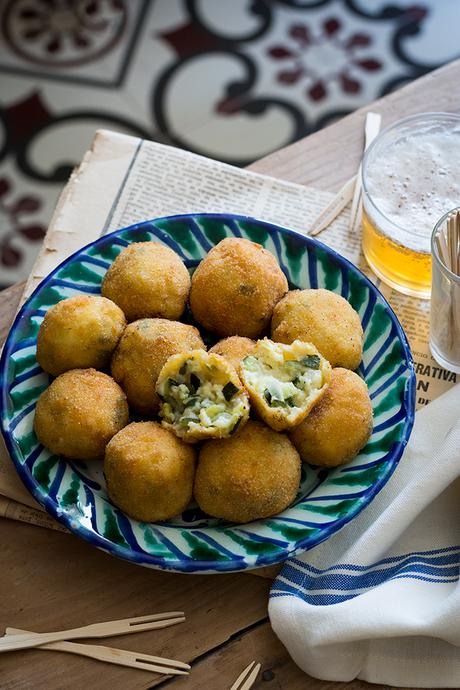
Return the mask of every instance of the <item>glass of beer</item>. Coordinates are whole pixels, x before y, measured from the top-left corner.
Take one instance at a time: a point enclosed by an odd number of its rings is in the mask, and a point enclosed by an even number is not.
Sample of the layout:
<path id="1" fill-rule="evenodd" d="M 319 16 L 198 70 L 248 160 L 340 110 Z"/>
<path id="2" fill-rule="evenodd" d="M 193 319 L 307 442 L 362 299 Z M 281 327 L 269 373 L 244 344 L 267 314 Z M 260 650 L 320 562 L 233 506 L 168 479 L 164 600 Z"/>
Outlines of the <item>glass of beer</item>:
<path id="1" fill-rule="evenodd" d="M 382 131 L 369 148 L 364 157 L 362 169 L 363 189 L 363 252 L 370 267 L 381 280 L 400 292 L 429 300 L 431 289 L 431 234 L 436 221 L 450 209 L 458 205 L 460 198 L 460 176 L 457 171 L 460 160 L 460 116 L 449 113 L 423 113 L 399 121 Z"/>

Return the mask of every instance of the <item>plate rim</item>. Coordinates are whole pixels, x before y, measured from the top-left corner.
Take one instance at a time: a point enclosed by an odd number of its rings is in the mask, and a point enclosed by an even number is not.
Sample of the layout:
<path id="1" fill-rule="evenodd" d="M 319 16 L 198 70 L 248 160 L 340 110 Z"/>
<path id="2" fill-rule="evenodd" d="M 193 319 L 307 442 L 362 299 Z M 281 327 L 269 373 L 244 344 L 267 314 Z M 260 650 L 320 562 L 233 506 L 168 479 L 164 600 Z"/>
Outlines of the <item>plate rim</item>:
<path id="1" fill-rule="evenodd" d="M 54 519 L 65 526 L 72 534 L 76 534 L 90 544 L 101 550 L 124 560 L 148 567 L 169 571 L 190 574 L 242 572 L 280 563 L 323 542 L 341 529 L 365 509 L 386 484 L 395 471 L 410 437 L 414 423 L 415 411 L 416 378 L 412 354 L 408 339 L 393 309 L 381 292 L 363 272 L 348 259 L 329 246 L 314 238 L 292 229 L 251 216 L 231 213 L 194 212 L 155 217 L 114 230 L 84 245 L 70 255 L 43 278 L 21 307 L 11 325 L 4 343 L 0 359 L 0 428 L 7 449 L 16 471 L 26 488 Z M 404 389 L 404 403 L 405 411 L 403 437 L 394 453 L 385 475 L 377 480 L 368 491 L 364 500 L 353 510 L 321 530 L 319 534 L 290 542 L 276 554 L 259 556 L 254 564 L 247 563 L 244 558 L 221 561 L 180 560 L 168 562 L 162 557 L 121 545 L 109 540 L 93 530 L 76 523 L 71 514 L 64 513 L 56 502 L 40 492 L 38 486 L 31 473 L 25 471 L 25 465 L 15 458 L 18 451 L 7 426 L 6 413 L 6 373 L 9 353 L 16 331 L 27 307 L 37 294 L 52 280 L 56 273 L 89 248 L 103 244 L 112 237 L 162 221 L 193 219 L 204 217 L 223 220 L 250 221 L 269 229 L 298 238 L 305 244 L 314 246 L 333 256 L 338 265 L 344 265 L 355 274 L 380 298 L 388 312 L 404 350 L 408 374 Z M 115 512 L 126 515 L 114 505 Z"/>

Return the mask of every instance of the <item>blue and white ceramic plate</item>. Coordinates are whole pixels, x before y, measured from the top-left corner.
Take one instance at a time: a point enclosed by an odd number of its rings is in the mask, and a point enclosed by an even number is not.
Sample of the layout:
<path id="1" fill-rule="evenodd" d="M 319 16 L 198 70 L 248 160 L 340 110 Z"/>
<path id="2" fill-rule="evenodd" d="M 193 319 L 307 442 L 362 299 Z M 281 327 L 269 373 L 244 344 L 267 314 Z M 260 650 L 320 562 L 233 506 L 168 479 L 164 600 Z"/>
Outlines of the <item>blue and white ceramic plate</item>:
<path id="1" fill-rule="evenodd" d="M 384 298 L 365 276 L 349 262 L 321 243 L 292 231 L 246 217 L 214 214 L 197 214 L 163 218 L 138 224 L 103 237 L 79 251 L 65 261 L 43 281 L 20 311 L 6 341 L 1 361 L 1 424 L 7 447 L 19 475 L 36 500 L 53 516 L 73 532 L 105 551 L 138 564 L 179 572 L 209 572 L 236 571 L 274 564 L 312 547 L 332 535 L 368 505 L 394 471 L 413 426 L 415 379 L 409 345 L 400 324 Z M 81 293 L 98 294 L 103 276 L 113 260 L 124 247 L 133 242 L 152 240 L 166 244 L 182 257 L 189 269 L 193 269 L 216 243 L 228 236 L 244 237 L 262 244 L 276 256 L 292 287 L 305 288 L 325 287 L 344 296 L 360 315 L 365 335 L 363 360 L 359 370 L 369 387 L 374 413 L 374 429 L 371 439 L 361 453 L 348 465 L 329 471 L 304 465 L 298 497 L 289 508 L 277 516 L 243 525 L 235 525 L 209 518 L 192 505 L 180 516 L 167 522 L 148 524 L 131 519 L 111 503 L 106 491 L 101 462 L 70 461 L 52 454 L 39 444 L 33 430 L 34 411 L 38 397 L 49 384 L 49 379 L 36 362 L 36 339 L 38 330 L 47 309 L 62 299 Z"/>

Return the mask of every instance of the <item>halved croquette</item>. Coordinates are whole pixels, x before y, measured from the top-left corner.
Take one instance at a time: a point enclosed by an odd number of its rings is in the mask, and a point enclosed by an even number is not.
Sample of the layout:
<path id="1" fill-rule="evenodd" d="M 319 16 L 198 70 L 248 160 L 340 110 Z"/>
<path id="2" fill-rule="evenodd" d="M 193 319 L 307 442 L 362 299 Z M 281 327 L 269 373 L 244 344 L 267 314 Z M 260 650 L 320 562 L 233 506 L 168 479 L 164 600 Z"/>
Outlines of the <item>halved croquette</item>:
<path id="1" fill-rule="evenodd" d="M 168 359 L 160 373 L 157 384 L 157 392 L 161 400 L 160 413 L 163 426 L 170 429 L 178 436 L 189 442 L 193 442 L 210 438 L 223 438 L 235 432 L 237 428 L 247 421 L 249 414 L 249 402 L 248 397 L 233 367 L 221 356 L 213 353 L 208 353 L 203 350 L 196 350 L 191 352 L 174 355 Z"/>
<path id="2" fill-rule="evenodd" d="M 249 394 L 252 405 L 263 420 L 275 430 L 280 431 L 292 428 L 302 421 L 325 392 L 331 376 L 331 368 L 329 362 L 322 357 L 314 345 L 296 340 L 290 345 L 276 343 L 266 338 L 257 342 L 256 347 L 252 353 L 244 359 L 241 365 L 241 378 Z"/>

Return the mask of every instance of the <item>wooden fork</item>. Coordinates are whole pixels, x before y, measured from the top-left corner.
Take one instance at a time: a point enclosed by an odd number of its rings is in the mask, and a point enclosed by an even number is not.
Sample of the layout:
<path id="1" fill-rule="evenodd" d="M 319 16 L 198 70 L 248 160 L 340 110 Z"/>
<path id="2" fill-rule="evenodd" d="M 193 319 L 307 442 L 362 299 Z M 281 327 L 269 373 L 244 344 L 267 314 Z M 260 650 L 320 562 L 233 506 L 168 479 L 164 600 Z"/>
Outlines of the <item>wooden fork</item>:
<path id="1" fill-rule="evenodd" d="M 40 646 L 47 643 L 78 638 L 99 638 L 168 627 L 185 621 L 185 616 L 183 612 L 174 611 L 159 614 L 155 614 L 119 620 L 93 624 L 69 630 L 45 633 L 25 633 L 12 636 L 4 636 L 0 638 L 0 652 L 10 651 Z"/>
<path id="2" fill-rule="evenodd" d="M 67 652 L 114 664 L 141 669 L 161 674 L 178 675 L 187 675 L 190 669 L 190 665 L 182 662 L 165 658 L 124 650 L 98 645 L 81 644 L 70 642 L 60 641 L 42 645 L 37 649 Z M 15 635 L 28 633 L 28 631 L 12 628 L 6 628 L 5 635 Z"/>
<path id="3" fill-rule="evenodd" d="M 261 667 L 261 664 L 254 661 L 252 661 L 244 670 L 236 680 L 232 686 L 231 686 L 230 690 L 249 690 L 253 686 Z"/>

